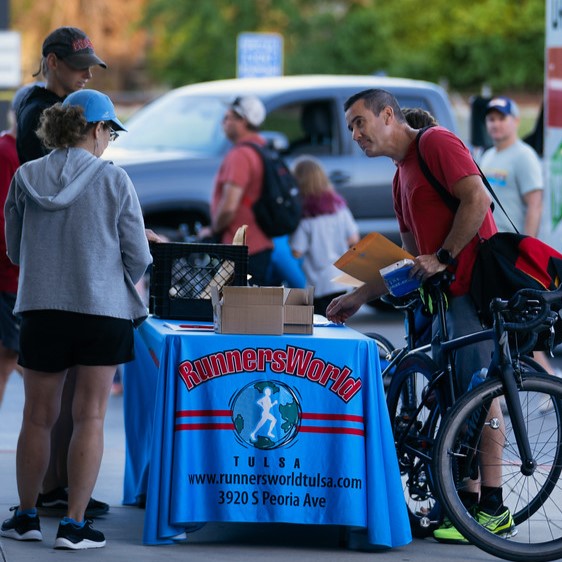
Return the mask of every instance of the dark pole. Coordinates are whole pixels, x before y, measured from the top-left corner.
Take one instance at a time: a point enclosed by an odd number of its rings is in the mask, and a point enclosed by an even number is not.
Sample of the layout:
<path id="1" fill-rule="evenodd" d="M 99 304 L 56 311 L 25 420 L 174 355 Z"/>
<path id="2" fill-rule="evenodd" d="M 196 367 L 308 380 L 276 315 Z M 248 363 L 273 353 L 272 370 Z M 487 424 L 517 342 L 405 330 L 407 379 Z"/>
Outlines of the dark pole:
<path id="1" fill-rule="evenodd" d="M 0 0 L 0 31 L 9 30 L 9 0 Z M 0 101 L 0 130 L 3 130 L 7 128 L 7 114 L 9 107 L 9 101 L 2 99 Z"/>
<path id="2" fill-rule="evenodd" d="M 0 0 L 0 30 L 9 30 L 9 0 Z"/>

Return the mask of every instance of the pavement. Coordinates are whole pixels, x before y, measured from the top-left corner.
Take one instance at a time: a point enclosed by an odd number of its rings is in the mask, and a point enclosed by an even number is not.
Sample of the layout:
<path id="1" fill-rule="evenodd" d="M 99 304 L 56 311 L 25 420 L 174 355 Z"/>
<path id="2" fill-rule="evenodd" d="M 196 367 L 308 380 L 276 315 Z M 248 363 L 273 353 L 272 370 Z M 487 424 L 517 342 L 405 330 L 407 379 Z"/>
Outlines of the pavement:
<path id="1" fill-rule="evenodd" d="M 161 546 L 143 546 L 142 539 L 144 509 L 122 505 L 125 437 L 123 419 L 123 400 L 121 396 L 111 396 L 105 426 L 105 451 L 94 497 L 110 504 L 110 511 L 105 517 L 96 519 L 93 526 L 104 532 L 108 543 L 105 548 L 82 551 L 60 551 L 52 549 L 59 522 L 57 518 L 41 517 L 41 523 L 44 540 L 40 542 L 21 542 L 0 537 L 0 562 L 47 562 L 80 558 L 86 560 L 107 560 L 113 562 L 146 562 L 160 560 L 190 562 L 249 562 L 253 561 L 284 562 L 288 560 L 334 562 L 407 562 L 422 561 L 443 562 L 457 559 L 466 562 L 499 560 L 471 546 L 442 545 L 431 539 L 417 540 L 401 548 L 372 552 L 351 550 L 340 543 L 346 530 L 331 526 L 263 524 L 209 523 L 199 531 L 191 534 L 187 542 Z M 15 454 L 23 404 L 23 385 L 20 377 L 14 372 L 10 378 L 0 413 L 0 520 L 10 517 L 9 507 L 17 504 L 15 465 Z"/>

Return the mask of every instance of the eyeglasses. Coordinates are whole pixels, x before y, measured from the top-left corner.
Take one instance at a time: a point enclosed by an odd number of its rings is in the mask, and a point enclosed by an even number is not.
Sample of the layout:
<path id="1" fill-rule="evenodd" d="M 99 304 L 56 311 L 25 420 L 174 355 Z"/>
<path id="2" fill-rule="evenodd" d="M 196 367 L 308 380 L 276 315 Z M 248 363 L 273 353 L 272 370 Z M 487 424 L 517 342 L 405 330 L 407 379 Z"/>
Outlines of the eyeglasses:
<path id="1" fill-rule="evenodd" d="M 110 134 L 109 135 L 109 140 L 110 142 L 114 141 L 119 137 L 119 133 L 113 129 L 109 123 L 110 122 L 103 122 L 103 127 L 108 130 L 109 130 Z"/>

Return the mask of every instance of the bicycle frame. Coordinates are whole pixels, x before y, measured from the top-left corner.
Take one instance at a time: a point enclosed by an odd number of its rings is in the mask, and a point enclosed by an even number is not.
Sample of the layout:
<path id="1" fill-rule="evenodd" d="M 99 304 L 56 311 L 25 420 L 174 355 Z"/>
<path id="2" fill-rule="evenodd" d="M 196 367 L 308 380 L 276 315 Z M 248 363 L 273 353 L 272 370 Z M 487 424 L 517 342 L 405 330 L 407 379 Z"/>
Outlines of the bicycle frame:
<path id="1" fill-rule="evenodd" d="M 434 374 L 433 380 L 428 387 L 428 392 L 440 384 L 444 390 L 445 403 L 449 408 L 455 401 L 459 390 L 456 383 L 457 379 L 452 358 L 453 352 L 466 346 L 490 340 L 494 341 L 494 351 L 488 369 L 487 377 L 498 377 L 502 382 L 505 392 L 506 403 L 512 422 L 519 452 L 523 461 L 521 471 L 526 475 L 532 474 L 535 466 L 524 424 L 521 406 L 517 398 L 517 382 L 513 365 L 513 360 L 504 321 L 500 311 L 494 313 L 494 327 L 450 339 L 448 335 L 446 315 L 447 308 L 443 292 L 437 288 L 432 293 L 437 306 L 436 314 L 439 324 L 439 334 L 430 344 L 414 348 L 409 347 L 413 342 L 413 336 L 408 333 L 408 344 L 396 352 L 383 372 L 383 378 L 400 362 L 410 355 L 419 352 L 425 353 L 431 349 L 434 359 L 440 370 Z M 416 389 L 409 386 L 404 397 L 404 403 L 415 405 L 415 413 L 410 424 L 414 422 L 423 405 L 415 402 Z M 473 420 L 476 425 L 470 433 L 475 444 L 480 439 L 485 419 Z"/>
<path id="2" fill-rule="evenodd" d="M 522 461 L 521 472 L 526 476 L 531 475 L 536 468 L 536 464 L 530 446 L 524 422 L 522 409 L 517 396 L 517 380 L 513 366 L 513 361 L 509 344 L 508 333 L 505 329 L 505 323 L 500 311 L 494 311 L 494 327 L 477 333 L 470 334 L 446 341 L 441 342 L 441 348 L 448 353 L 463 346 L 491 339 L 494 341 L 494 350 L 486 378 L 496 377 L 500 379 L 505 393 L 505 401 L 512 425 L 517 445 Z M 487 410 L 474 422 L 473 427 L 467 428 L 467 434 L 471 436 L 469 449 L 475 450 L 484 427 L 484 419 L 487 414 Z"/>

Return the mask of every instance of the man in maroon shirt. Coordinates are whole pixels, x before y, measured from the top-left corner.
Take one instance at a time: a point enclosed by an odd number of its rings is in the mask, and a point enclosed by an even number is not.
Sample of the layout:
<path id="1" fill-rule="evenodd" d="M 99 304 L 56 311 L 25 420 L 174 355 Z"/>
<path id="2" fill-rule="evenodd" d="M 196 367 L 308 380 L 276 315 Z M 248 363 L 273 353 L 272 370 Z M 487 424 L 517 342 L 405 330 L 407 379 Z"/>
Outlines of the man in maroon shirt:
<path id="1" fill-rule="evenodd" d="M 457 337 L 482 329 L 476 311 L 468 291 L 479 238 L 488 238 L 497 231 L 490 209 L 490 197 L 467 147 L 452 133 L 441 127 L 431 127 L 420 139 L 420 151 L 429 168 L 440 183 L 459 204 L 454 213 L 421 171 L 416 151 L 417 130 L 409 126 L 395 97 L 386 90 L 373 90 L 360 91 L 344 103 L 346 122 L 354 140 L 368 157 L 386 156 L 392 159 L 397 167 L 393 183 L 394 205 L 400 228 L 403 247 L 415 257 L 412 275 L 424 280 L 448 268 L 455 273 L 455 279 L 451 285 L 447 321 L 450 337 Z M 511 513 L 503 504 L 502 471 L 499 463 L 487 461 L 501 457 L 503 443 L 485 431 L 482 436 L 480 483 L 473 482 L 464 494 L 467 508 L 474 509 L 477 521 L 491 532 L 508 538 L 517 532 Z M 365 303 L 386 293 L 387 289 L 381 279 L 378 283 L 367 284 L 331 302 L 327 310 L 327 317 L 336 322 L 344 322 Z M 458 349 L 453 358 L 462 389 L 467 389 L 473 373 L 490 364 L 492 347 L 488 341 Z M 468 543 L 446 518 L 443 525 L 433 533 L 438 541 L 453 543 Z M 499 404 L 495 400 L 490 411 L 501 420 Z"/>
<path id="2" fill-rule="evenodd" d="M 265 146 L 265 139 L 258 133 L 259 127 L 265 119 L 266 111 L 262 102 L 255 96 L 238 97 L 230 104 L 223 118 L 223 128 L 226 136 L 234 145 L 225 157 L 217 175 L 211 202 L 212 234 L 220 237 L 221 243 L 230 244 L 237 229 L 243 225 L 248 225 L 246 238 L 249 256 L 248 271 L 251 276 L 250 283 L 256 285 L 264 285 L 270 264 L 273 242 L 257 224 L 252 207 L 261 194 L 264 168 L 261 157 L 255 149 L 242 143 L 252 143 Z"/>

